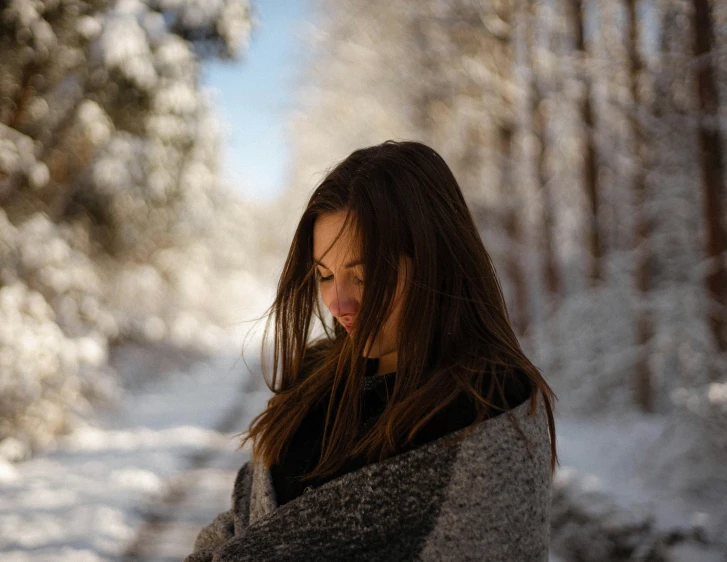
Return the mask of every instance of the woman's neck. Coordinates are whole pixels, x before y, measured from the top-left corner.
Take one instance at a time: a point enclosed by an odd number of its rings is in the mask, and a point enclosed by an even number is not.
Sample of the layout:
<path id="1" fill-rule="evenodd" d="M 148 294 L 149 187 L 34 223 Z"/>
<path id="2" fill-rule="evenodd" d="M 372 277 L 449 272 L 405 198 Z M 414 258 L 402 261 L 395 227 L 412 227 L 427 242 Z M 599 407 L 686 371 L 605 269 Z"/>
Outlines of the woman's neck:
<path id="1" fill-rule="evenodd" d="M 397 359 L 398 355 L 396 351 L 387 354 L 382 356 L 379 359 L 376 375 L 382 375 L 396 371 L 397 365 Z"/>

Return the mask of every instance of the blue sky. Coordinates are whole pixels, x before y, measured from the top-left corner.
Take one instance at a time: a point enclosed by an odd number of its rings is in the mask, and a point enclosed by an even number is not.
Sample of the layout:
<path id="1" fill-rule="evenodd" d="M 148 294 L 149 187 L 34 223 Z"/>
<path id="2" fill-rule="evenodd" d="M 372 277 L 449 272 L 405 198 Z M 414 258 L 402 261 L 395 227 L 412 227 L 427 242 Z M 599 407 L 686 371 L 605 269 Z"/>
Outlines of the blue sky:
<path id="1" fill-rule="evenodd" d="M 269 201 L 279 194 L 284 186 L 290 163 L 290 148 L 284 134 L 289 111 L 294 100 L 293 89 L 305 59 L 305 45 L 301 38 L 301 30 L 311 16 L 308 0 L 250 0 L 258 25 L 253 31 L 250 43 L 240 60 L 231 62 L 206 61 L 203 68 L 203 82 L 205 87 L 212 89 L 215 108 L 227 128 L 227 135 L 223 157 L 223 174 L 247 197 L 261 201 Z"/>

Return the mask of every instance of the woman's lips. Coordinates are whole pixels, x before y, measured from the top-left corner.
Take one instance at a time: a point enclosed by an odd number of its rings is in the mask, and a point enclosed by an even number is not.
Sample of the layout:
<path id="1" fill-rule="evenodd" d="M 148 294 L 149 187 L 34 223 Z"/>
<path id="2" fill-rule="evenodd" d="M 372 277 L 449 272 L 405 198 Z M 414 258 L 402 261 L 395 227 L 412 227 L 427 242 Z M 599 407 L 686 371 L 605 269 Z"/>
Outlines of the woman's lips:
<path id="1" fill-rule="evenodd" d="M 349 334 L 350 333 L 353 327 L 353 322 L 348 322 L 340 321 L 339 319 L 339 321 L 346 330 Z"/>

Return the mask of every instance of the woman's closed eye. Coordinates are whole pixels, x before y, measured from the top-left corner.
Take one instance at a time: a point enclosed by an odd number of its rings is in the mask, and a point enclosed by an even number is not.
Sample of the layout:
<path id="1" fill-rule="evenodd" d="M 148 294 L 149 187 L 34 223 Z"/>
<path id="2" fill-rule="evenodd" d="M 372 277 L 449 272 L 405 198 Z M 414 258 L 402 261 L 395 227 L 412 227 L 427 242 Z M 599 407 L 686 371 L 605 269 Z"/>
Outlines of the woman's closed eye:
<path id="1" fill-rule="evenodd" d="M 333 274 L 328 275 L 324 276 L 320 271 L 316 270 L 316 275 L 320 283 L 332 281 L 334 277 Z M 357 284 L 363 284 L 363 279 L 359 276 L 353 275 L 352 278 L 353 282 Z"/>

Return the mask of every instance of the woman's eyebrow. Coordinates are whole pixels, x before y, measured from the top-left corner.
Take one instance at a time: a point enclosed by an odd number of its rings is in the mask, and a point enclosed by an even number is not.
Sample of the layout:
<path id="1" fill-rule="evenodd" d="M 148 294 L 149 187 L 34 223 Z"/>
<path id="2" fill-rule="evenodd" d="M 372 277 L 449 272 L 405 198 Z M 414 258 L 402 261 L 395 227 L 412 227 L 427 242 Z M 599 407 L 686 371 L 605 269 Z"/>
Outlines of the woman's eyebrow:
<path id="1" fill-rule="evenodd" d="M 348 269 L 363 264 L 363 260 L 354 260 L 349 262 L 343 265 L 344 269 Z M 330 269 L 328 267 L 319 260 L 314 258 L 314 263 L 326 269 Z"/>

